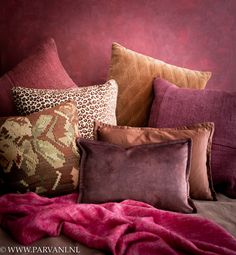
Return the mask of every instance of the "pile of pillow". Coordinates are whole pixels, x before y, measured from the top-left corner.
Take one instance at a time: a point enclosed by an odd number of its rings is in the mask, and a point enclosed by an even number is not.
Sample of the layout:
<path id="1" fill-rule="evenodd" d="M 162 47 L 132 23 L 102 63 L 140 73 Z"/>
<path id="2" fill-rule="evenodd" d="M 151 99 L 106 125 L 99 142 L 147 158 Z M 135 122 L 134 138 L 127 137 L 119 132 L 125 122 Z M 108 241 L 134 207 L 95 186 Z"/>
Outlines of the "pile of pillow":
<path id="1" fill-rule="evenodd" d="M 197 211 L 191 199 L 216 200 L 215 190 L 236 199 L 236 93 L 230 93 L 204 89 L 212 73 L 191 70 L 171 65 L 164 62 L 132 51 L 116 43 L 112 44 L 112 58 L 107 83 L 85 87 L 76 85 L 68 75 L 60 62 L 54 40 L 49 39 L 32 52 L 30 56 L 0 78 L 0 84 L 2 91 L 0 95 L 0 176 L 0 193 L 15 192 L 22 193 L 32 191 L 45 196 L 56 196 L 79 190 L 79 203 L 99 203 L 129 199 L 140 200 L 162 209 L 188 213 Z"/>

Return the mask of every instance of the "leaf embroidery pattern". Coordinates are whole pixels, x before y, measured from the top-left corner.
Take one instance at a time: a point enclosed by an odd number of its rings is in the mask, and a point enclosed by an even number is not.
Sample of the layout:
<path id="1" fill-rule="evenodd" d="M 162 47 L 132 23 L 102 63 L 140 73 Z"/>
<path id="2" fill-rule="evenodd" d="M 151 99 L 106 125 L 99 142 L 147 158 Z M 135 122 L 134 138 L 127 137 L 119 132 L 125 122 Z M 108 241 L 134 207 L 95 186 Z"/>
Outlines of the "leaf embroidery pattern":
<path id="1" fill-rule="evenodd" d="M 9 173 L 14 165 L 19 169 L 25 172 L 26 176 L 33 176 L 36 174 L 37 168 L 41 162 L 40 156 L 54 169 L 58 169 L 63 167 L 66 161 L 65 154 L 64 156 L 63 148 L 70 148 L 75 155 L 78 156 L 78 152 L 76 146 L 75 139 L 78 135 L 78 121 L 72 116 L 77 116 L 77 110 L 74 104 L 68 102 L 67 105 L 55 109 L 53 114 L 40 114 L 36 120 L 25 117 L 17 117 L 8 118 L 1 127 L 0 132 L 0 165 L 4 168 L 5 173 Z M 47 179 L 47 176 L 37 179 L 42 185 L 37 186 L 35 191 L 38 193 L 42 193 L 46 191 L 44 184 Z M 53 172 L 57 176 L 52 188 L 54 191 L 59 185 L 62 175 L 60 171 Z M 21 180 L 17 181 L 20 183 L 29 191 L 29 185 L 26 180 Z M 58 130 L 57 127 L 61 128 L 59 133 L 60 137 L 56 137 L 59 135 L 53 130 Z M 79 171 L 75 167 L 72 175 L 76 175 L 75 170 Z M 60 119 L 60 124 L 57 123 Z"/>
<path id="2" fill-rule="evenodd" d="M 58 150 L 57 148 L 47 141 L 44 141 L 39 139 L 35 139 L 33 142 L 35 150 L 54 168 L 57 168 L 55 169 L 62 167 L 65 162 L 65 158 L 63 153 Z"/>

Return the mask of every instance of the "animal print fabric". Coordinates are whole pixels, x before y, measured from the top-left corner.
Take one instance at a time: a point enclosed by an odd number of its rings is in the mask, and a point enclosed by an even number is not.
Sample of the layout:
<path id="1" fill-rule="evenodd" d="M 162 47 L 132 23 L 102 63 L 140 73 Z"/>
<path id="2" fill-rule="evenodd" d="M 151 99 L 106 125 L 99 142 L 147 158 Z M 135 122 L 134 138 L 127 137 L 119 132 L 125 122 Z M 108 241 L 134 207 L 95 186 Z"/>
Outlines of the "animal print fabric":
<path id="1" fill-rule="evenodd" d="M 16 106 L 17 112 L 21 115 L 25 115 L 34 112 L 42 110 L 42 109 L 52 107 L 63 102 L 70 100 L 74 100 L 76 103 L 78 111 L 78 118 L 79 132 L 82 137 L 92 139 L 94 138 L 93 131 L 93 126 L 94 120 L 98 120 L 105 123 L 115 125 L 117 124 L 116 119 L 116 107 L 118 88 L 117 84 L 115 80 L 108 80 L 105 84 L 67 89 L 60 89 L 56 90 L 52 89 L 35 89 L 19 87 L 12 88 L 14 100 Z"/>
<path id="2" fill-rule="evenodd" d="M 73 192 L 78 187 L 79 165 L 79 156 L 75 141 L 78 136 L 78 118 L 76 104 L 73 102 L 66 102 L 55 107 L 31 114 L 25 117 L 19 116 L 6 118 L 5 120 L 0 119 L 0 184 L 0 189 L 2 193 L 12 192 L 23 193 L 31 191 L 42 195 L 51 196 L 55 196 Z"/>

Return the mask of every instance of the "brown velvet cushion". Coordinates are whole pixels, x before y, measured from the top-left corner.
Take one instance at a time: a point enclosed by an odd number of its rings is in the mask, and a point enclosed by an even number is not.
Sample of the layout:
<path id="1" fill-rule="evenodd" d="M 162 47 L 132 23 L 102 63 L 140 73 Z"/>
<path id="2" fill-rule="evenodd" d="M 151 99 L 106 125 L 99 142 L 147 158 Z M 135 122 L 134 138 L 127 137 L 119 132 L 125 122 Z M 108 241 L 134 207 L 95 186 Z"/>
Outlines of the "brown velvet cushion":
<path id="1" fill-rule="evenodd" d="M 187 69 L 168 64 L 164 62 L 138 53 L 128 49 L 116 43 L 113 43 L 112 48 L 112 53 L 110 69 L 108 75 L 109 79 L 115 79 L 119 86 L 119 93 L 117 107 L 117 119 L 118 125 L 141 126 L 146 126 L 153 97 L 152 88 L 152 82 L 155 77 L 160 77 L 169 81 L 181 87 L 203 89 L 211 76 L 211 72 L 201 72 Z"/>
<path id="2" fill-rule="evenodd" d="M 19 116 L 0 119 L 0 187 L 1 193 L 12 192 L 24 193 L 30 191 L 43 195 L 50 196 L 55 196 L 69 193 L 76 190 L 78 182 L 78 163 L 79 157 L 75 141 L 78 136 L 78 118 L 76 106 L 74 102 L 67 102 L 53 108 L 44 110 L 40 112 L 34 113 L 24 117 Z"/>
<path id="3" fill-rule="evenodd" d="M 210 157 L 212 138 L 214 130 L 214 123 L 207 123 L 197 124 L 193 126 L 187 126 L 175 128 L 162 128 L 158 129 L 154 128 L 137 128 L 125 126 L 115 126 L 109 125 L 99 122 L 95 122 L 94 134 L 95 138 L 101 141 L 109 142 L 127 147 L 141 144 L 154 143 L 158 143 L 160 142 L 174 140 L 190 138 L 192 139 L 192 150 L 191 167 L 189 183 L 190 181 L 190 196 L 195 199 L 210 200 L 216 199 L 215 193 L 213 188 L 210 165 Z"/>
<path id="4" fill-rule="evenodd" d="M 78 139 L 77 143 L 80 149 L 81 157 L 80 169 L 79 198 L 79 202 L 86 203 L 100 203 L 112 201 L 118 202 L 127 199 L 131 199 L 145 202 L 162 209 L 188 213 L 195 211 L 193 203 L 189 197 L 188 184 L 189 172 L 190 168 L 189 166 L 191 150 L 191 140 L 186 140 L 172 141 L 160 144 L 151 144 L 139 145 L 127 148 L 121 146 L 103 142 L 83 139 Z"/>

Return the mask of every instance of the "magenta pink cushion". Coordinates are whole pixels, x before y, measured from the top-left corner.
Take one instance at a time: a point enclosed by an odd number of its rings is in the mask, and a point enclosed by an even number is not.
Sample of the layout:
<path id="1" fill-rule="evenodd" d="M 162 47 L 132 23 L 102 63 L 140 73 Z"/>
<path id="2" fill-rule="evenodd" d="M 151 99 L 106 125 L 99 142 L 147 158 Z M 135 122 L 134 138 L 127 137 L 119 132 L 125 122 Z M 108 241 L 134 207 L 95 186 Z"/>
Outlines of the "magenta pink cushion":
<path id="1" fill-rule="evenodd" d="M 161 128 L 166 127 L 174 127 L 187 125 L 191 125 L 202 122 L 215 122 L 215 131 L 212 143 L 212 158 L 211 162 L 213 182 L 216 191 L 221 192 L 230 197 L 236 198 L 236 93 L 232 93 L 215 90 L 204 90 L 186 89 L 180 88 L 164 80 L 159 79 L 155 79 L 154 84 L 154 92 L 155 96 L 152 107 L 149 123 L 149 127 L 157 127 Z"/>
<path id="2" fill-rule="evenodd" d="M 61 88 L 66 89 L 64 88 L 76 87 L 76 85 L 68 75 L 62 65 L 59 59 L 55 42 L 52 38 L 48 39 L 37 47 L 32 54 L 21 62 L 14 68 L 8 72 L 0 78 L 0 116 L 16 115 L 16 112 L 14 108 L 13 99 L 11 93 L 11 89 L 13 86 L 17 86 L 33 88 L 46 88 L 51 89 L 56 88 L 60 89 Z"/>

